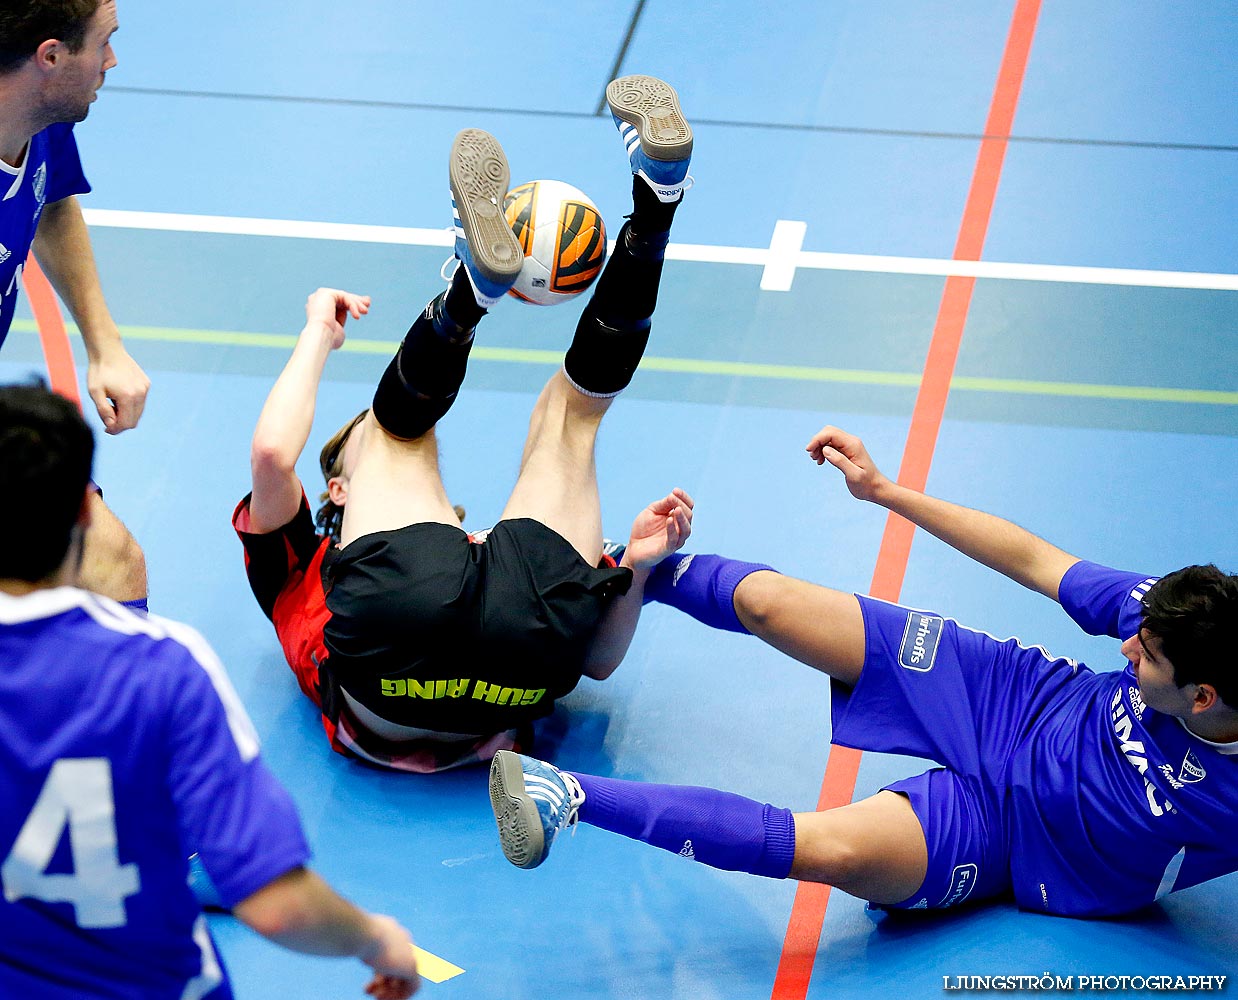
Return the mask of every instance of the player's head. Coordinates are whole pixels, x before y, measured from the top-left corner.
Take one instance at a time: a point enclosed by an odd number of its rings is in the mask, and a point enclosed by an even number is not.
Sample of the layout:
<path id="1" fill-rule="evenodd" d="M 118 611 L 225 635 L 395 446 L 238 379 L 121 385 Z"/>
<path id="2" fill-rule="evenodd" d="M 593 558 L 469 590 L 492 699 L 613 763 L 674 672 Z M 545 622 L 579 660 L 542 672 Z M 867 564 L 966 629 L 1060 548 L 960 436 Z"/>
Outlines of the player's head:
<path id="1" fill-rule="evenodd" d="M 92 433 L 74 404 L 38 385 L 0 386 L 0 462 L 10 494 L 27 499 L 22 506 L 22 523 L 19 529 L 10 531 L 0 549 L 0 578 L 35 583 L 49 579 L 64 563 L 83 523 L 83 510 L 91 475 L 94 446 Z"/>
<path id="2" fill-rule="evenodd" d="M 1154 584 L 1144 599 L 1140 635 L 1136 637 L 1145 655 L 1150 652 L 1154 663 L 1158 659 L 1166 660 L 1168 680 L 1186 696 L 1192 696 L 1200 687 L 1209 686 L 1224 705 L 1238 711 L 1238 659 L 1232 651 L 1238 627 L 1238 576 L 1225 574 L 1213 564 L 1189 566 L 1167 575 Z M 1148 686 L 1141 670 L 1141 691 Z M 1149 670 L 1149 679 L 1156 675 Z"/>
<path id="3" fill-rule="evenodd" d="M 320 495 L 321 505 L 316 516 L 317 530 L 339 542 L 344 506 L 347 494 L 347 483 L 354 468 L 361 435 L 352 433 L 370 412 L 366 409 L 360 412 L 336 432 L 324 445 L 320 453 L 320 466 L 327 488 Z"/>
<path id="4" fill-rule="evenodd" d="M 15 0 L 0 7 L 0 77 L 33 65 L 39 74 L 38 107 L 30 109 L 43 123 L 76 122 L 85 118 L 107 71 L 117 64 L 110 39 L 118 26 L 115 0 Z"/>

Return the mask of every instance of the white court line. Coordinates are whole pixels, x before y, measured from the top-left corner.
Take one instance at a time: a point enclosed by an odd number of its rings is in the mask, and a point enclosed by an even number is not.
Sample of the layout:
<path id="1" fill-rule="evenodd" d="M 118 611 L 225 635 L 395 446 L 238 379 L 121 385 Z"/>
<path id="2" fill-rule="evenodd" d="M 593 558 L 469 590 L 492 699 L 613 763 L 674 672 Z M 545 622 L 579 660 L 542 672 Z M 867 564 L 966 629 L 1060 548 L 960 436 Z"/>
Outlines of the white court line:
<path id="1" fill-rule="evenodd" d="M 921 258 L 820 252 L 799 250 L 807 224 L 778 219 L 769 248 L 752 248 L 673 243 L 667 249 L 667 259 L 698 262 L 755 265 L 763 268 L 762 287 L 771 280 L 770 289 L 788 290 L 797 268 L 940 276 L 951 276 L 1151 287 L 1238 291 L 1238 274 L 1189 272 Z M 347 241 L 399 245 L 450 247 L 454 241 L 451 228 L 433 229 L 97 209 L 84 209 L 87 223 L 97 227 Z"/>
<path id="2" fill-rule="evenodd" d="M 454 237 L 452 228 L 430 229 L 269 219 L 93 209 L 83 209 L 87 224 L 98 227 L 147 230 L 345 241 L 387 244 L 452 247 Z"/>
<path id="3" fill-rule="evenodd" d="M 771 238 L 768 256 L 760 282 L 760 289 L 768 291 L 790 291 L 800 257 L 807 226 L 805 222 L 778 220 Z"/>

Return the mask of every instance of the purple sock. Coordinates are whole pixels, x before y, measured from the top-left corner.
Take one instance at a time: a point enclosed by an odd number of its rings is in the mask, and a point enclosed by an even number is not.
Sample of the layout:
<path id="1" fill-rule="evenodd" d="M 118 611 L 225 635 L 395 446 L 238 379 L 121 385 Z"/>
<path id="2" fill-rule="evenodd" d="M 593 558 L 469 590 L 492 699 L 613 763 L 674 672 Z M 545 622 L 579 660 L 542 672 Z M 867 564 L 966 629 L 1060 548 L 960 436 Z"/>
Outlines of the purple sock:
<path id="1" fill-rule="evenodd" d="M 741 581 L 753 572 L 772 569 L 769 565 L 744 562 L 718 555 L 677 553 L 660 562 L 651 573 L 645 587 L 644 602 L 655 601 L 673 606 L 705 624 L 715 628 L 749 634 L 734 610 L 734 591 Z"/>
<path id="2" fill-rule="evenodd" d="M 717 868 L 780 879 L 788 877 L 794 856 L 795 832 L 792 812 L 727 792 L 698 787 L 654 784 L 597 777 L 573 772 L 587 796 L 579 814 L 580 821 L 629 837 Z"/>

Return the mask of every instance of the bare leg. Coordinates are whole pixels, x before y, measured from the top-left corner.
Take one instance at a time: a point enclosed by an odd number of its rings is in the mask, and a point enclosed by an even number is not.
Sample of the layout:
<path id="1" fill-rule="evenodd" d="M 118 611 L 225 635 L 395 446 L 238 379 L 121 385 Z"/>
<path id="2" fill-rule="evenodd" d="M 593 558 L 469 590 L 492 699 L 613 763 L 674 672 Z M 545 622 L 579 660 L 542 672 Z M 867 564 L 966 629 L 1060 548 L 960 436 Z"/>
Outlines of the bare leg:
<path id="1" fill-rule="evenodd" d="M 750 631 L 778 650 L 849 685 L 855 685 L 863 666 L 865 653 L 864 625 L 859 601 L 854 595 L 798 580 L 763 569 L 746 576 L 734 590 L 734 606 L 741 623 Z"/>
<path id="2" fill-rule="evenodd" d="M 143 552 L 135 539 L 97 493 L 91 495 L 91 523 L 85 537 L 84 557 L 78 578 L 81 587 L 118 601 L 133 601 L 146 598 L 148 593 L 146 565 Z"/>
<path id="3" fill-rule="evenodd" d="M 460 527 L 459 518 L 447 497 L 439 471 L 435 424 L 450 408 L 463 381 L 477 323 L 513 283 L 520 269 L 521 249 L 501 213 L 510 173 L 502 148 L 494 137 L 476 128 L 459 132 L 451 148 L 449 175 L 456 226 L 455 252 L 459 261 L 445 293 L 435 298 L 416 318 L 377 387 L 371 409 L 358 431 L 364 433 L 355 467 L 350 474 L 341 530 L 341 544 L 345 546 L 360 536 L 420 523 L 440 523 Z"/>
<path id="4" fill-rule="evenodd" d="M 437 522 L 459 527 L 459 520 L 446 494 L 439 472 L 437 442 L 433 428 L 412 441 L 401 440 L 387 433 L 370 413 L 354 432 L 363 434 L 356 466 L 350 479 L 341 532 L 341 545 L 345 546 L 358 537 L 380 531 L 397 529 L 414 523 Z"/>
<path id="5" fill-rule="evenodd" d="M 613 400 L 588 396 L 573 388 L 561 370 L 549 379 L 533 410 L 518 478 L 501 518 L 530 518 L 541 522 L 564 537 L 589 564 L 595 564 L 601 556 L 602 535 L 600 502 L 597 483 L 594 447 L 600 422 Z"/>
<path id="6" fill-rule="evenodd" d="M 884 790 L 866 799 L 822 812 L 795 814 L 796 845 L 791 877 L 801 880 L 828 884 L 857 897 L 877 903 L 892 904 L 904 901 L 920 888 L 927 874 L 928 856 L 926 839 L 919 820 L 906 797 L 895 792 Z"/>

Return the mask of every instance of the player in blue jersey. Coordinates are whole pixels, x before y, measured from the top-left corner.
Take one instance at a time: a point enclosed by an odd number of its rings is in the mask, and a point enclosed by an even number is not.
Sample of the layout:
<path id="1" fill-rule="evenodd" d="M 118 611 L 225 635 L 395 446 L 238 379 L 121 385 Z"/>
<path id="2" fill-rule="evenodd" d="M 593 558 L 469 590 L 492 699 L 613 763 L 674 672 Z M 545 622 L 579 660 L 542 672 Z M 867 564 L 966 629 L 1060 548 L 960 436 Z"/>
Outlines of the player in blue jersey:
<path id="1" fill-rule="evenodd" d="M 110 40 L 118 25 L 115 0 L 17 0 L 0 10 L 0 296 L 0 344 L 10 328 L 17 291 L 17 279 L 31 246 L 81 330 L 88 354 L 88 389 L 109 434 L 137 426 L 150 382 L 126 351 L 102 295 L 87 230 L 76 196 L 91 190 L 83 174 L 73 134 L 73 124 L 86 118 L 108 71 L 117 64 Z"/>
<path id="2" fill-rule="evenodd" d="M 188 886 L 186 856 L 196 850 L 225 902 L 245 924 L 285 947 L 313 954 L 359 957 L 375 970 L 367 992 L 391 1000 L 410 996 L 417 987 L 415 956 L 407 932 L 391 918 L 366 914 L 344 900 L 305 867 L 309 852 L 291 799 L 261 762 L 256 735 L 218 659 L 200 635 L 182 624 L 138 614 L 74 586 L 91 508 L 88 501 L 93 445 L 91 433 L 73 404 L 39 387 L 0 387 L 0 464 L 12 489 L 40 499 L 0 550 L 0 832 L 0 997 L 66 1000 L 107 997 L 224 999 L 233 996 L 201 911 Z"/>
<path id="3" fill-rule="evenodd" d="M 118 24 L 115 0 L 14 0 L 0 7 L 0 346 L 9 332 L 18 292 L 18 280 L 31 247 L 81 331 L 88 358 L 87 388 L 108 433 L 114 434 L 136 426 L 144 407 L 150 380 L 125 349 L 102 294 L 86 225 L 76 196 L 91 190 L 82 172 L 72 125 L 85 119 L 108 70 L 117 65 L 110 39 Z M 141 608 L 146 604 L 146 564 L 139 545 L 98 496 L 80 582 L 87 588 Z"/>
<path id="4" fill-rule="evenodd" d="M 829 426 L 812 438 L 807 452 L 842 471 L 852 494 L 901 515 L 976 560 L 1057 601 L 1086 632 L 1119 638 L 1127 668 L 1107 673 L 969 629 L 946 617 L 789 579 L 764 566 L 712 556 L 674 554 L 653 572 L 645 593 L 716 627 L 751 634 L 832 677 L 833 743 L 856 748 L 924 757 L 943 765 L 837 809 L 801 814 L 710 789 L 654 785 L 562 772 L 548 764 L 507 752 L 495 756 L 490 794 L 506 856 L 522 868 L 541 864 L 558 832 L 576 820 L 609 829 L 720 868 L 826 883 L 888 908 L 938 908 L 1011 895 L 1028 910 L 1083 917 L 1128 913 L 1166 894 L 1238 870 L 1238 665 L 1231 648 L 1238 626 L 1238 578 L 1211 566 L 1190 566 L 1158 579 L 1082 561 L 1009 522 L 899 486 L 880 472 L 858 438 Z"/>

